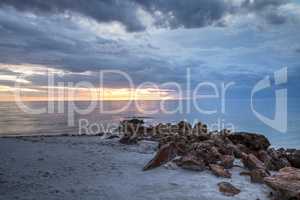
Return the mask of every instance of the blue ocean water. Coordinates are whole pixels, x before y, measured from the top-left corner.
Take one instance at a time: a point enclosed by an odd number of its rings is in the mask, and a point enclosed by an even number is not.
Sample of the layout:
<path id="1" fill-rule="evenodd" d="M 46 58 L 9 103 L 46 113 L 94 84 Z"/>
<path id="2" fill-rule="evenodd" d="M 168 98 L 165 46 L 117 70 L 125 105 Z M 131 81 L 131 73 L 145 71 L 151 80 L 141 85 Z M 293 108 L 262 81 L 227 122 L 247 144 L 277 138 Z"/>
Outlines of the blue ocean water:
<path id="1" fill-rule="evenodd" d="M 113 130 L 122 119 L 133 117 L 139 117 L 144 118 L 147 123 L 154 124 L 162 122 L 170 122 L 174 123 L 182 120 L 186 120 L 192 123 L 199 121 L 206 123 L 212 130 L 227 128 L 234 128 L 235 131 L 243 131 L 259 133 L 266 135 L 274 147 L 300 148 L 300 103 L 299 99 L 291 98 L 288 101 L 288 107 L 287 130 L 284 134 L 268 126 L 258 119 L 253 113 L 250 106 L 250 100 L 246 99 L 227 99 L 222 106 L 222 102 L 216 101 L 199 101 L 195 102 L 188 100 L 150 101 L 139 101 L 135 102 L 121 101 L 109 101 L 95 102 L 94 108 L 90 112 L 81 114 L 73 111 L 73 109 L 68 102 L 54 102 L 54 110 L 40 114 L 32 114 L 23 110 L 13 102 L 0 102 L 0 136 L 30 135 L 48 135 L 75 134 L 84 133 L 88 130 L 93 133 L 101 132 L 109 130 Z M 275 111 L 275 99 L 260 99 L 255 101 L 255 108 L 259 113 L 273 119 Z M 41 108 L 47 108 L 49 102 L 25 102 L 26 106 L 34 109 Z M 76 108 L 84 110 L 90 105 L 90 102 L 75 102 Z M 119 112 L 110 112 L 118 109 L 124 109 Z"/>

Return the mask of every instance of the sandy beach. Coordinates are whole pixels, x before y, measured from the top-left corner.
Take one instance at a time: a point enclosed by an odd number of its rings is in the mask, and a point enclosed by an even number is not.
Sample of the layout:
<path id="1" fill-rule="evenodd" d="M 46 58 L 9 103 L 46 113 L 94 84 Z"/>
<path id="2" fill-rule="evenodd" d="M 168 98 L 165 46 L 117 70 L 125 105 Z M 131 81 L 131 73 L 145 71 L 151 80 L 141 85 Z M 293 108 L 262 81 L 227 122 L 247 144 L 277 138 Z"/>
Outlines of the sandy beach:
<path id="1" fill-rule="evenodd" d="M 217 178 L 208 171 L 200 172 L 196 172 L 179 169 L 169 169 L 164 166 L 147 172 L 142 171 L 143 166 L 153 157 L 155 150 L 155 143 L 143 142 L 137 145 L 123 145 L 119 143 L 117 139 L 105 140 L 98 137 L 58 137 L 31 137 L 9 138 L 0 138 L 0 156 L 1 160 L 0 169 L 0 199 L 4 199 L 8 200 L 15 199 L 29 200 L 38 199 L 50 200 L 65 199 L 87 199 L 91 200 L 126 199 L 130 200 L 139 199 L 180 199 L 223 200 L 228 199 L 245 200 L 268 199 L 268 195 L 271 191 L 264 185 L 251 183 L 249 178 L 238 174 L 243 170 L 238 167 L 234 167 L 231 171 L 233 175 L 231 179 Z M 234 197 L 227 197 L 222 195 L 218 190 L 217 184 L 222 181 L 226 181 L 231 183 L 240 189 L 242 192 Z"/>

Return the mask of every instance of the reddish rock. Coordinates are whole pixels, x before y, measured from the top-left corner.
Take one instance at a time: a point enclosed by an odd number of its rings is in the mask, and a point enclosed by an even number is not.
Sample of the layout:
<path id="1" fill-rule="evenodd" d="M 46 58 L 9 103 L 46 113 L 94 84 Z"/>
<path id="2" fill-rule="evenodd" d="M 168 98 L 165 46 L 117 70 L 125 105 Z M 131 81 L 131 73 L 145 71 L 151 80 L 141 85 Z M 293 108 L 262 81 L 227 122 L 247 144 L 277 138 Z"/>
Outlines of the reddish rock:
<path id="1" fill-rule="evenodd" d="M 241 191 L 237 188 L 235 187 L 231 184 L 227 182 L 220 182 L 222 183 L 218 183 L 219 189 L 220 193 L 221 192 L 226 196 L 234 196 L 240 193 Z"/>
<path id="2" fill-rule="evenodd" d="M 202 171 L 206 169 L 206 166 L 203 160 L 199 159 L 198 160 L 195 156 L 191 155 L 188 155 L 184 156 L 177 162 L 178 166 L 183 167 L 181 168 L 191 170 L 198 171 Z"/>
<path id="3" fill-rule="evenodd" d="M 143 170 L 145 171 L 148 170 L 158 167 L 166 163 L 176 157 L 178 150 L 175 144 L 173 143 L 169 143 L 171 144 L 167 144 L 163 146 L 162 146 L 156 154 L 154 158 L 147 164 L 146 165 Z"/>
<path id="4" fill-rule="evenodd" d="M 300 200 L 300 170 L 295 168 L 289 167 L 287 167 L 280 170 L 279 173 L 273 176 L 264 178 L 264 181 L 267 185 L 277 192 L 278 198 L 278 200 L 292 200 L 290 199 L 296 200 Z"/>
<path id="5" fill-rule="evenodd" d="M 248 154 L 243 154 L 242 157 L 242 161 L 245 167 L 246 167 L 250 170 L 261 169 L 265 169 L 264 163 L 258 159 L 255 155 L 251 154 L 247 155 Z"/>
<path id="6" fill-rule="evenodd" d="M 209 165 L 210 169 L 216 176 L 221 177 L 227 178 L 231 178 L 231 173 L 225 169 L 223 168 L 225 167 L 218 165 L 214 164 L 210 164 L 212 165 Z"/>

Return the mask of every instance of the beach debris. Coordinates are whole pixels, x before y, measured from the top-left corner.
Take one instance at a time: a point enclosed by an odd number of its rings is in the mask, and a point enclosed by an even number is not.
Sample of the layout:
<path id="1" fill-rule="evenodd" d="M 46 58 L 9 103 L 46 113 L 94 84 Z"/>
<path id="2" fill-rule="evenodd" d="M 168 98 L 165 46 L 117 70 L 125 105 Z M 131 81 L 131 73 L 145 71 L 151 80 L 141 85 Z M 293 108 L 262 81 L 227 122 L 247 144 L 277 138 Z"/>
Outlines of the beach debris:
<path id="1" fill-rule="evenodd" d="M 216 176 L 221 177 L 227 178 L 231 178 L 231 173 L 225 169 L 223 169 L 225 168 L 221 166 L 216 164 L 213 164 L 209 165 L 209 166 L 211 170 Z"/>
<path id="2" fill-rule="evenodd" d="M 300 170 L 295 168 L 290 167 L 286 167 L 286 168 L 281 169 L 278 174 L 268 177 L 264 178 L 264 182 L 275 191 L 276 191 L 278 200 L 300 200 Z"/>
<path id="3" fill-rule="evenodd" d="M 218 182 L 219 190 L 219 191 L 225 195 L 226 196 L 234 196 L 240 193 L 241 191 L 230 183 L 226 182 L 220 182 L 219 184 Z"/>

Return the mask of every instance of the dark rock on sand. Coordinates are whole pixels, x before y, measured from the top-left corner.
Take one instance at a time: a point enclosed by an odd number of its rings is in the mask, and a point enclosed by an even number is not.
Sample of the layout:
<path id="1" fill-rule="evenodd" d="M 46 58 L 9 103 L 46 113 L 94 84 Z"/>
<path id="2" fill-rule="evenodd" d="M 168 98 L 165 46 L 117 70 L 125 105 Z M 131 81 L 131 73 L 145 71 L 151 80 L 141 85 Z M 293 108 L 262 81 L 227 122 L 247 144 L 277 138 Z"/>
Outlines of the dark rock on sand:
<path id="1" fill-rule="evenodd" d="M 227 182 L 222 182 L 218 184 L 219 188 L 219 191 L 223 193 L 226 196 L 234 196 L 240 193 L 241 191 L 237 188 L 235 187 L 231 184 Z"/>
<path id="2" fill-rule="evenodd" d="M 286 167 L 286 168 L 281 169 L 278 174 L 270 177 L 266 177 L 264 180 L 267 185 L 277 192 L 277 200 L 300 200 L 300 170 L 295 168 L 290 167 Z"/>
<path id="3" fill-rule="evenodd" d="M 214 164 L 210 164 L 212 165 L 209 165 L 210 169 L 213 173 L 214 174 L 219 177 L 230 178 L 231 178 L 231 173 L 222 167 L 222 166 Z"/>

